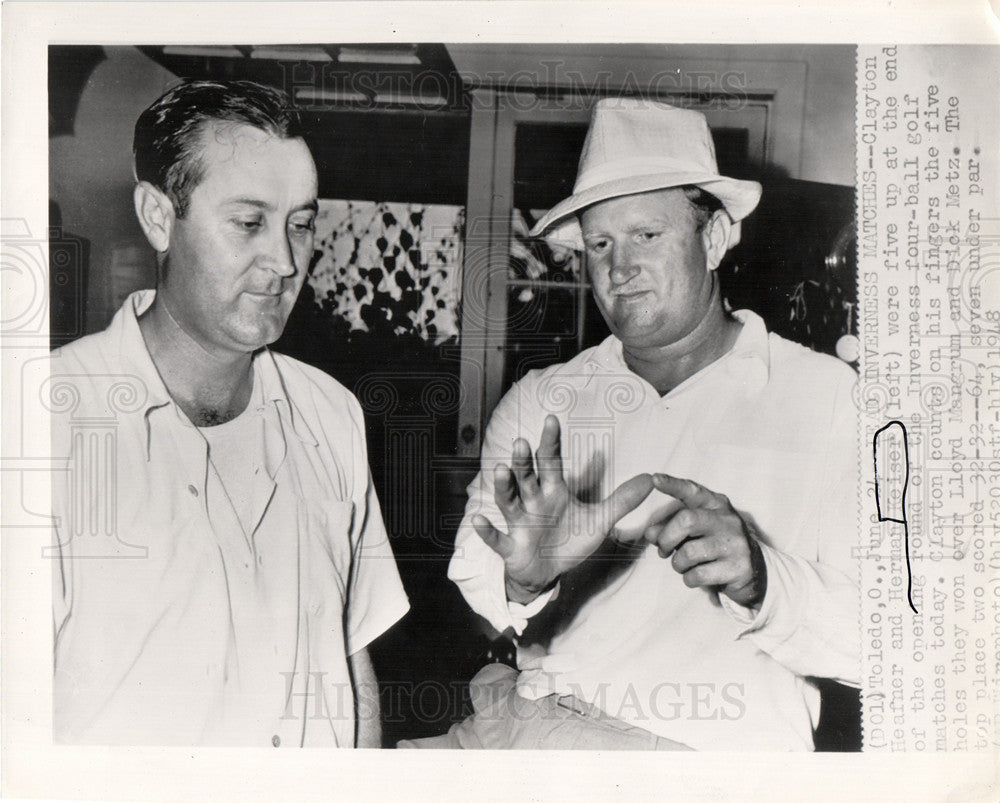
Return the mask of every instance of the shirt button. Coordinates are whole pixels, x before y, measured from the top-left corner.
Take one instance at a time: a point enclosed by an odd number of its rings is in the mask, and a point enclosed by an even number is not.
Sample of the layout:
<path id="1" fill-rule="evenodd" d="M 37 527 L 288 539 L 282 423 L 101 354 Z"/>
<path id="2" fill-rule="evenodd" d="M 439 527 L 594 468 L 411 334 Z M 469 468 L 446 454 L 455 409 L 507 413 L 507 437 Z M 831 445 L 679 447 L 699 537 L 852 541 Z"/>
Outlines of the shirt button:
<path id="1" fill-rule="evenodd" d="M 271 742 L 274 747 L 279 747 L 281 742 L 280 737 L 276 734 L 271 737 Z"/>
<path id="2" fill-rule="evenodd" d="M 197 488 L 193 485 L 189 485 L 188 490 L 192 495 L 196 497 L 198 496 L 198 492 Z"/>

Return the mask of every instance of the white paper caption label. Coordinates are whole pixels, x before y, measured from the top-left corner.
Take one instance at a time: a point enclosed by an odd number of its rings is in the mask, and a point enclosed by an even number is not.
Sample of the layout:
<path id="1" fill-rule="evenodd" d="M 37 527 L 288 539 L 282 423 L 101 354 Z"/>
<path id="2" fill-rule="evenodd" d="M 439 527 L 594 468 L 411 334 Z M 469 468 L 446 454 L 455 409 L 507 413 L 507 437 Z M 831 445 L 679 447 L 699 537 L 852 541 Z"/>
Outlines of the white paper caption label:
<path id="1" fill-rule="evenodd" d="M 859 403 L 862 424 L 863 512 L 859 557 L 862 597 L 863 715 L 865 750 L 951 751 L 996 749 L 1000 640 L 1000 225 L 997 194 L 1000 117 L 1000 49 L 956 46 L 861 46 L 858 53 L 858 260 L 861 345 Z"/>

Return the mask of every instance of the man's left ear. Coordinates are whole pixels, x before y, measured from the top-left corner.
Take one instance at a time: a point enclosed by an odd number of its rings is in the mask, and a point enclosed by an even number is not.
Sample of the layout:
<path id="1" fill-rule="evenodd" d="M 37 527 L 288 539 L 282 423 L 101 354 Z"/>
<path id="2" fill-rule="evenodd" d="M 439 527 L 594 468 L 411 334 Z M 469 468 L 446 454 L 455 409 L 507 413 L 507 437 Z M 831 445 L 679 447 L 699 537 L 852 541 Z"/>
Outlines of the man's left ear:
<path id="1" fill-rule="evenodd" d="M 139 181 L 134 190 L 134 208 L 141 227 L 149 243 L 157 253 L 167 253 L 175 220 L 175 215 L 172 203 L 166 194 L 148 182 Z"/>
<path id="2" fill-rule="evenodd" d="M 716 211 L 704 227 L 702 233 L 706 256 L 707 270 L 712 271 L 717 269 L 729 247 L 733 228 L 732 222 L 728 214 L 723 208 Z"/>

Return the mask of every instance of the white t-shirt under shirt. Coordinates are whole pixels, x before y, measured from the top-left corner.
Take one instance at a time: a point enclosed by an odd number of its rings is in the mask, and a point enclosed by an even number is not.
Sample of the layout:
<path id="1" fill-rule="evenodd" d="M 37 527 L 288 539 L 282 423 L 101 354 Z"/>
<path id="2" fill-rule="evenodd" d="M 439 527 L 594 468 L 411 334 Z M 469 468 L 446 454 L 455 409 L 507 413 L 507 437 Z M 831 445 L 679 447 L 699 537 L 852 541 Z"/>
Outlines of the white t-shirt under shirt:
<path id="1" fill-rule="evenodd" d="M 253 510 L 252 499 L 253 476 L 263 468 L 263 420 L 253 407 L 248 405 L 247 409 L 230 421 L 214 426 L 198 427 L 209 445 L 209 459 L 213 468 L 217 471 L 228 499 L 235 511 L 248 539 L 249 545 L 252 550 L 252 530 L 255 524 L 251 519 Z"/>
<path id="2" fill-rule="evenodd" d="M 206 504 L 217 533 L 229 535 L 219 538 L 219 547 L 229 584 L 232 627 L 229 658 L 224 685 L 227 693 L 216 731 L 224 733 L 252 730 L 261 715 L 253 713 L 261 703 L 278 692 L 276 682 L 289 667 L 294 665 L 295 644 L 283 636 L 280 620 L 274 617 L 281 604 L 275 605 L 267 589 L 279 587 L 281 576 L 270 576 L 272 568 L 281 564 L 256 545 L 254 536 L 257 522 L 253 517 L 253 479 L 263 470 L 264 444 L 264 420 L 259 409 L 259 378 L 255 371 L 252 401 L 243 412 L 230 421 L 217 425 L 198 428 L 208 444 L 209 471 L 219 482 L 210 481 L 207 486 Z M 226 526 L 226 520 L 235 513 L 243 533 Z M 272 649 L 260 650 L 260 644 L 272 645 Z M 245 572 L 248 561 L 253 571 Z"/>

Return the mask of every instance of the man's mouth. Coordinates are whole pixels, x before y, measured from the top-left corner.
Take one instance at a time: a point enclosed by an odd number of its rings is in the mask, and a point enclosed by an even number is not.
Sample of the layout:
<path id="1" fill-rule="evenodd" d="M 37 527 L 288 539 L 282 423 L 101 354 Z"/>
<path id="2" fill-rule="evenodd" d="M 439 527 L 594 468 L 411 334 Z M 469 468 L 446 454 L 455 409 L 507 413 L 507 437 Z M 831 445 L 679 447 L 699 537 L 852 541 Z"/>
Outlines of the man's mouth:
<path id="1" fill-rule="evenodd" d="M 258 300 L 277 299 L 281 297 L 282 292 L 279 288 L 277 291 L 246 291 L 246 295 Z"/>
<path id="2" fill-rule="evenodd" d="M 614 296 L 616 299 L 628 302 L 638 299 L 646 295 L 652 291 L 646 290 L 628 290 L 616 292 Z"/>

